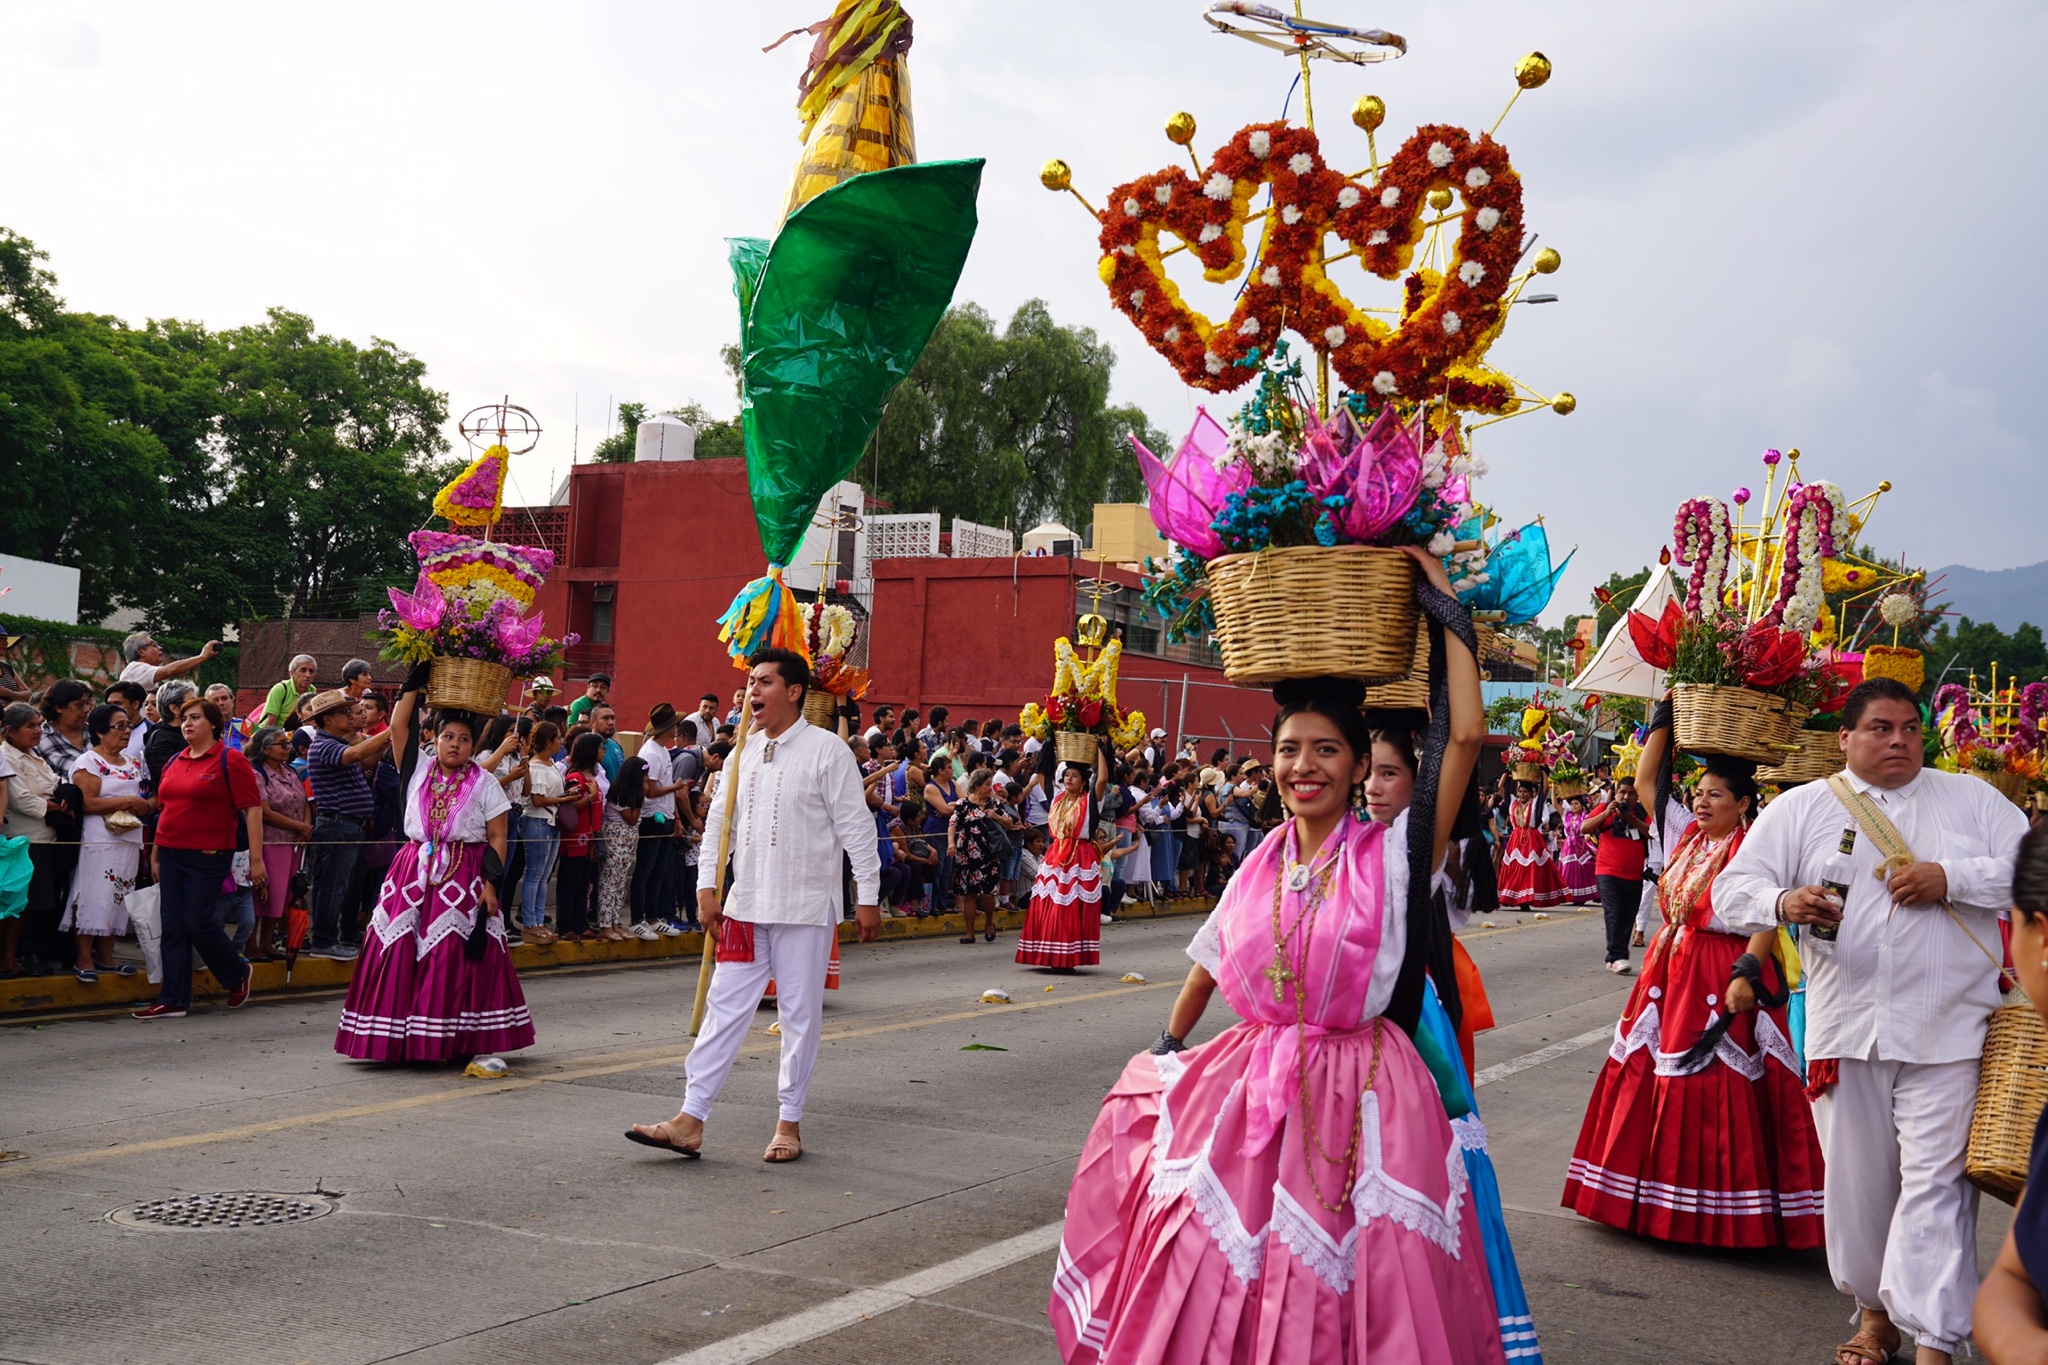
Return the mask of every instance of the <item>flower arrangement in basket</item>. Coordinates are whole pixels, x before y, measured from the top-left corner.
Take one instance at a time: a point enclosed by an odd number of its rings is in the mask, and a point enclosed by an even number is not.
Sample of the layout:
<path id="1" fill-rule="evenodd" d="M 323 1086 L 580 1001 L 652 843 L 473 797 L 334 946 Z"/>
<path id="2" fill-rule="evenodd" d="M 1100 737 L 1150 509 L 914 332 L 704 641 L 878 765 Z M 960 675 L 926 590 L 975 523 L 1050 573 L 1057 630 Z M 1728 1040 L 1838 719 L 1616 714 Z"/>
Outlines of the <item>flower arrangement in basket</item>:
<path id="1" fill-rule="evenodd" d="M 1554 795 L 1562 796 L 1584 794 L 1584 775 L 1573 758 L 1575 731 L 1559 729 L 1554 720 L 1562 705 L 1561 697 L 1549 689 L 1539 689 L 1522 712 L 1520 723 L 1522 737 L 1511 746 L 1507 756 L 1513 777 L 1518 781 L 1536 781 L 1546 775 L 1551 777 Z M 1561 768 L 1574 775 L 1578 785 L 1576 793 L 1557 790 Z"/>
<path id="2" fill-rule="evenodd" d="M 1791 750 L 1790 735 L 1806 716 L 1837 701 L 1837 680 L 1808 641 L 1821 612 L 1823 564 L 1834 551 L 1833 530 L 1838 518 L 1847 527 L 1839 489 L 1828 483 L 1803 484 L 1791 492 L 1779 587 L 1774 601 L 1753 621 L 1742 610 L 1743 595 L 1730 580 L 1731 530 L 1727 507 L 1715 499 L 1692 498 L 1680 506 L 1673 530 L 1678 562 L 1690 570 L 1682 606 L 1675 597 L 1656 620 L 1632 610 L 1627 621 L 1632 642 L 1642 660 L 1665 672 L 1673 689 L 1676 747 L 1695 753 L 1719 753 L 1759 763 L 1773 763 Z"/>
<path id="3" fill-rule="evenodd" d="M 492 542 L 487 535 L 499 516 L 508 452 L 503 445 L 491 445 L 435 498 L 435 510 L 456 527 L 482 527 L 485 536 L 422 529 L 408 537 L 421 566 L 413 591 L 387 590 L 391 608 L 379 611 L 380 658 L 409 663 L 433 661 L 428 697 L 435 706 L 495 714 L 502 708 L 513 676 L 545 673 L 561 666 L 566 650 L 579 641 L 574 633 L 558 639 L 545 636 L 542 613 L 525 614 L 555 559 L 547 549 Z"/>
<path id="4" fill-rule="evenodd" d="M 844 700 L 859 700 L 865 696 L 870 682 L 869 672 L 848 663 L 859 640 L 859 624 L 851 610 L 841 604 L 813 602 L 803 606 L 805 641 L 812 664 L 812 685 L 805 695 L 804 712 L 806 721 L 830 729 Z"/>
<path id="5" fill-rule="evenodd" d="M 1226 429 L 1204 410 L 1170 464 L 1134 440 L 1154 523 L 1178 549 L 1147 589 L 1146 603 L 1164 618 L 1173 641 L 1215 633 L 1229 678 L 1245 685 L 1264 685 L 1286 677 L 1331 676 L 1386 682 L 1410 672 L 1418 625 L 1414 565 L 1394 547 L 1418 544 L 1451 561 L 1454 583 L 1483 571 L 1484 542 L 1461 534 L 1478 526 L 1470 485 L 1484 467 L 1463 449 L 1454 424 L 1433 433 L 1421 410 L 1356 393 L 1343 395 L 1326 422 L 1300 388 L 1301 369 L 1278 339 L 1264 364 L 1256 347 L 1243 362 L 1261 367 L 1258 392 Z"/>
<path id="6" fill-rule="evenodd" d="M 1019 716 L 1019 725 L 1029 737 L 1054 744 L 1057 757 L 1063 761 L 1093 764 L 1099 743 L 1106 740 L 1116 752 L 1137 746 L 1146 736 L 1146 718 L 1140 710 L 1125 711 L 1117 702 L 1116 687 L 1122 642 L 1110 641 L 1091 661 L 1081 661 L 1070 639 L 1061 636 L 1055 643 L 1056 668 L 1053 688 L 1043 701 L 1026 704 Z"/>
<path id="7" fill-rule="evenodd" d="M 1988 693 L 1977 694 L 1969 687 L 1948 683 L 1936 691 L 1931 709 L 1942 737 L 1943 754 L 1936 764 L 1947 770 L 1967 773 L 1993 785 L 2016 804 L 2024 806 L 2043 777 L 2044 748 L 2043 721 L 2048 715 L 2048 683 L 2037 682 L 2016 688 L 2009 684 L 2001 691 L 1995 684 Z"/>

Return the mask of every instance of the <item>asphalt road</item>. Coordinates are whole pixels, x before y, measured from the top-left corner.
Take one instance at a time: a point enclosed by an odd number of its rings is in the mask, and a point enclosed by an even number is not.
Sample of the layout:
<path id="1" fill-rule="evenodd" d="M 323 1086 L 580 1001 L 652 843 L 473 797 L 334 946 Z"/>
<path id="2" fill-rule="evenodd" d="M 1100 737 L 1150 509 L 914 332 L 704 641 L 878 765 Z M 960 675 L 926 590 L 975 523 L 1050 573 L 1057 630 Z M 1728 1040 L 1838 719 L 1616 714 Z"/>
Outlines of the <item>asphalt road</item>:
<path id="1" fill-rule="evenodd" d="M 238 1361 L 584 1362 L 1054 1362 L 1045 1312 L 1056 1230 L 1073 1164 L 1101 1097 L 1129 1055 L 1155 1037 L 1186 964 L 1180 952 L 1197 921 L 1178 918 L 1108 928 L 1103 967 L 1065 978 L 1014 967 L 1011 936 L 994 945 L 928 940 L 847 949 L 805 1125 L 806 1158 L 779 1168 L 758 1160 L 774 1122 L 775 1038 L 757 1033 L 720 1102 L 701 1163 L 666 1158 L 620 1140 L 626 1125 L 668 1117 L 679 1099 L 693 967 L 665 965 L 538 974 L 525 983 L 540 1035 L 503 1081 L 347 1062 L 330 1051 L 339 998 L 305 998 L 145 1025 L 122 1018 L 0 1028 L 0 1360 L 21 1362 Z M 1629 984 L 1602 971 L 1597 915 L 1564 913 L 1542 922 L 1509 913 L 1467 935 L 1502 1025 L 1478 1043 L 1484 1088 L 1480 1100 L 1541 1342 L 1549 1362 L 1823 1362 L 1845 1331 L 1849 1302 L 1832 1292 L 1820 1254 L 1717 1254 L 1662 1247 L 1588 1223 L 1557 1208 L 1566 1163 L 1604 1047 L 1583 1044 L 1531 1066 L 1530 1056 L 1613 1025 Z M 285 1192 L 331 1214 L 295 1224 L 201 1230 L 126 1225 L 109 1215 L 149 1202 L 225 1190 Z M 2006 1227 L 2004 1206 L 1986 1202 L 1981 1235 L 1986 1265 Z M 1231 1021 L 1219 997 L 1198 1039 Z M 991 985 L 1011 991 L 1009 1006 L 978 1003 Z"/>

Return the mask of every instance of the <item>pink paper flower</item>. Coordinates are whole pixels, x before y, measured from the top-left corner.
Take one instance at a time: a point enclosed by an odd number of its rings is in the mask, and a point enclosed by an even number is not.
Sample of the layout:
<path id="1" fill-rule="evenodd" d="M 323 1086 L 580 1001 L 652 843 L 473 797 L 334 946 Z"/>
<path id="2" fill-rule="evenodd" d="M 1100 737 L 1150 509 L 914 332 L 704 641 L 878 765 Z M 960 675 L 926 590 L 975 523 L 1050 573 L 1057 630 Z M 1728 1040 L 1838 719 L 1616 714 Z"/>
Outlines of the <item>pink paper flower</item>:
<path id="1" fill-rule="evenodd" d="M 394 588 L 387 590 L 387 594 L 398 617 L 407 626 L 417 631 L 431 631 L 439 625 L 446 608 L 445 599 L 440 588 L 422 571 L 412 593 L 408 594 Z"/>
<path id="2" fill-rule="evenodd" d="M 1252 474 L 1241 464 L 1233 464 L 1227 472 L 1220 466 L 1228 454 L 1228 434 L 1202 407 L 1170 465 L 1161 463 L 1135 436 L 1131 439 L 1149 491 L 1149 509 L 1160 534 L 1206 561 L 1223 554 L 1223 545 L 1211 524 L 1224 507 L 1230 494 L 1251 486 Z"/>

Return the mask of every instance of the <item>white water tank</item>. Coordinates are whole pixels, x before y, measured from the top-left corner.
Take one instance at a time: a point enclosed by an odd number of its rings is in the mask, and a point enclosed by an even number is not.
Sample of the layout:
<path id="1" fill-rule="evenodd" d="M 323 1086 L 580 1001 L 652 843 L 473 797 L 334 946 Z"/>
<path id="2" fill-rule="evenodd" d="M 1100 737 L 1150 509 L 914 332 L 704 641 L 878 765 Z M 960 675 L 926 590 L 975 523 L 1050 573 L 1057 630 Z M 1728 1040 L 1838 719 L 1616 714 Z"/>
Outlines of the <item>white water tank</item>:
<path id="1" fill-rule="evenodd" d="M 694 449 L 697 432 L 693 426 L 671 415 L 661 414 L 640 423 L 636 430 L 635 459 L 640 462 L 657 461 L 689 461 L 694 459 Z"/>

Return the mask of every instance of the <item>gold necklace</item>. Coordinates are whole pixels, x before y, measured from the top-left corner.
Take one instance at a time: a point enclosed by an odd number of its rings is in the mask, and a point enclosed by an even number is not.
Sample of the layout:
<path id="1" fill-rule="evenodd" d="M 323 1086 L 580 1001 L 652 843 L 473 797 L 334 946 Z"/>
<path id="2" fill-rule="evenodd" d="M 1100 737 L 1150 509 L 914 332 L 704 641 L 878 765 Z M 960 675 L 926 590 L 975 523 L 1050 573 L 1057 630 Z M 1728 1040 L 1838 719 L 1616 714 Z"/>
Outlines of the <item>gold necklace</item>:
<path id="1" fill-rule="evenodd" d="M 1318 859 L 1327 850 L 1329 855 L 1318 872 L 1312 859 L 1310 864 L 1290 863 L 1286 876 L 1276 875 L 1272 910 L 1273 960 L 1264 974 L 1272 985 L 1276 1004 L 1284 1001 L 1288 984 L 1299 980 L 1300 974 L 1290 959 L 1290 944 L 1306 923 L 1310 928 L 1302 938 L 1301 969 L 1305 971 L 1308 939 L 1313 935 L 1313 924 L 1334 875 L 1341 841 L 1326 840 L 1326 850 L 1319 850 Z M 1283 930 L 1282 919 L 1283 888 L 1310 892 L 1303 897 L 1293 924 Z M 1343 828 L 1341 819 L 1339 829 L 1331 831 L 1334 836 Z"/>

